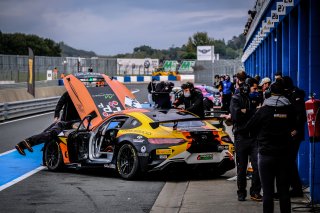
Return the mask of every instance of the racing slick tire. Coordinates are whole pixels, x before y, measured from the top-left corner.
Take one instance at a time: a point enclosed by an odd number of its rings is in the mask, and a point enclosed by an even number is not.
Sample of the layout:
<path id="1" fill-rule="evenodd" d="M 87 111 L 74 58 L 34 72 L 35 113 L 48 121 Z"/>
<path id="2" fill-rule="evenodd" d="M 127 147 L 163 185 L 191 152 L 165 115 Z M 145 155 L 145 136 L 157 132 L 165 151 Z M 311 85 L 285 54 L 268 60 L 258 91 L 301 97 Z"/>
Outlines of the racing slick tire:
<path id="1" fill-rule="evenodd" d="M 118 173 L 122 178 L 127 179 L 132 179 L 136 177 L 138 175 L 139 171 L 139 161 L 138 157 L 137 152 L 134 147 L 130 144 L 123 144 L 120 148 L 117 155 L 117 159 L 116 164 Z"/>
<path id="2" fill-rule="evenodd" d="M 48 169 L 48 170 L 53 171 L 60 171 L 64 166 L 62 153 L 59 144 L 55 141 L 51 141 L 45 145 L 44 152 L 44 162 Z"/>

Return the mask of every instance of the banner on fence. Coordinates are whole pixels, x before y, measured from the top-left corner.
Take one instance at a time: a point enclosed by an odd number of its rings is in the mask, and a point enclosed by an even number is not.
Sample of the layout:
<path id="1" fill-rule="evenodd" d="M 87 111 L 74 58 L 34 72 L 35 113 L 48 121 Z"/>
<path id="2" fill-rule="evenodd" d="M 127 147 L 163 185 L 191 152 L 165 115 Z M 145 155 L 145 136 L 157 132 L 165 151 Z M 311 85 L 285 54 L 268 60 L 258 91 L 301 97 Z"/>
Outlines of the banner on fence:
<path id="1" fill-rule="evenodd" d="M 30 48 L 28 48 L 29 55 L 28 62 L 28 74 L 27 89 L 28 93 L 29 93 L 35 97 L 35 66 L 34 62 L 35 56 L 34 58 L 33 50 Z"/>

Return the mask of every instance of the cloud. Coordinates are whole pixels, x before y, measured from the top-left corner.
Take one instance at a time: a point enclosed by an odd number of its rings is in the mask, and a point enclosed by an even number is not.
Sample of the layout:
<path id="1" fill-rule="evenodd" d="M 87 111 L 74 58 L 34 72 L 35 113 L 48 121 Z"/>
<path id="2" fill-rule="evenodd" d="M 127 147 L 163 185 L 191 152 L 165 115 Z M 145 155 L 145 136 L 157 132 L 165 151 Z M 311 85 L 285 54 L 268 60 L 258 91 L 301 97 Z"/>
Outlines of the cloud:
<path id="1" fill-rule="evenodd" d="M 242 32 L 247 16 L 247 11 L 254 4 L 254 0 L 223 0 L 219 1 L 205 0 L 175 0 L 151 1 L 141 0 L 103 1 L 99 0 L 83 1 L 70 0 L 66 1 L 59 0 L 53 1 L 33 0 L 35 1 L 3 0 L 0 3 L 0 27 L 1 31 L 6 33 L 19 32 L 38 35 L 42 37 L 50 38 L 57 42 L 62 41 L 73 47 L 86 50 L 92 50 L 99 54 L 106 55 L 129 52 L 132 52 L 133 48 L 145 44 L 155 48 L 166 49 L 172 46 L 180 46 L 186 43 L 188 38 L 197 32 L 208 32 L 209 36 L 215 38 L 228 40 Z"/>

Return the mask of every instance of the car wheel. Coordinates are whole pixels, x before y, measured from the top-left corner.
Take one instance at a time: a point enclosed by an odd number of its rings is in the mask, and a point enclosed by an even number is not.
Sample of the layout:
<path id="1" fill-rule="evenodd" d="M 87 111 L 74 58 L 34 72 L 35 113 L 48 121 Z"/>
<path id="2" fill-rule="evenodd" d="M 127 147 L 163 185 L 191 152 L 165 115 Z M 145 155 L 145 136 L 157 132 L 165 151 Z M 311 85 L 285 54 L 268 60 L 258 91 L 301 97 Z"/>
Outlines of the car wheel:
<path id="1" fill-rule="evenodd" d="M 63 159 L 61 150 L 59 144 L 55 141 L 51 141 L 45 146 L 44 153 L 44 160 L 45 164 L 50 171 L 58 171 L 62 169 L 64 164 L 63 163 Z"/>
<path id="2" fill-rule="evenodd" d="M 118 152 L 117 159 L 117 169 L 120 176 L 125 179 L 132 179 L 137 176 L 138 172 L 139 164 L 138 155 L 137 157 L 137 152 L 134 147 L 130 144 L 123 144 L 119 150 Z"/>

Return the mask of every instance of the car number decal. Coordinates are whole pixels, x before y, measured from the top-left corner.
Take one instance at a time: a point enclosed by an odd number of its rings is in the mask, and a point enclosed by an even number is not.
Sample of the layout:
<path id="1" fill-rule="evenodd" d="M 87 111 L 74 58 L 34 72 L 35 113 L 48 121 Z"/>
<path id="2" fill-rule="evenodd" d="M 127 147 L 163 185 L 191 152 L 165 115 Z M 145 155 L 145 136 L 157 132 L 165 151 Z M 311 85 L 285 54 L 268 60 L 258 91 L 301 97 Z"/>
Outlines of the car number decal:
<path id="1" fill-rule="evenodd" d="M 212 160 L 213 158 L 213 154 L 212 153 L 210 154 L 200 154 L 197 156 L 197 160 Z"/>

